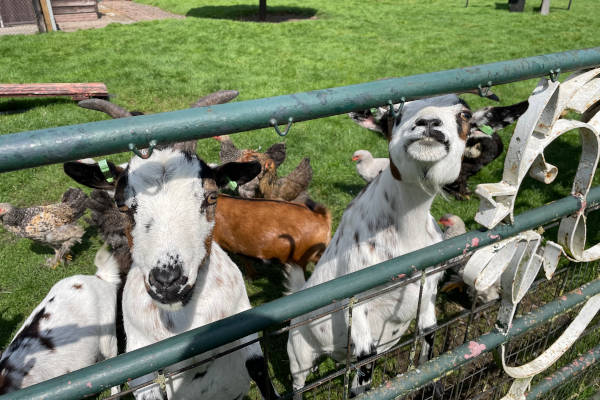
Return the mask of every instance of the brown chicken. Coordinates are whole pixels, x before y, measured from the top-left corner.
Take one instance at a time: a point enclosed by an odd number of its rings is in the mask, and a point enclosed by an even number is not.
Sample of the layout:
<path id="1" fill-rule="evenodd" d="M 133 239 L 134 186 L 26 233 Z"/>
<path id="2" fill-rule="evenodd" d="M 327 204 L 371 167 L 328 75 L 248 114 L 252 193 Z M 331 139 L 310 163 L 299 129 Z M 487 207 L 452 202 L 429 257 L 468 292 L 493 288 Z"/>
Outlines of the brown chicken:
<path id="1" fill-rule="evenodd" d="M 243 185 L 238 187 L 238 192 L 241 197 L 246 198 L 251 198 L 260 197 L 260 193 L 256 193 L 259 189 L 259 180 L 265 172 L 265 161 L 272 160 L 275 164 L 275 169 L 285 160 L 286 152 L 285 143 L 276 143 L 271 146 L 263 153 L 255 150 L 247 149 L 238 149 L 234 144 L 229 136 L 217 136 L 213 137 L 221 143 L 221 147 L 219 155 L 221 163 L 234 162 L 245 162 L 258 161 L 261 165 L 262 170 L 257 177 Z"/>
<path id="2" fill-rule="evenodd" d="M 14 234 L 51 247 L 55 250 L 55 256 L 46 260 L 46 265 L 56 268 L 64 258 L 69 259 L 68 253 L 73 245 L 80 242 L 85 230 L 76 223 L 86 210 L 87 195 L 81 189 L 70 188 L 63 195 L 61 203 L 23 208 L 16 208 L 7 203 L 0 203 L 0 221 L 6 230 Z"/>
<path id="3" fill-rule="evenodd" d="M 265 163 L 263 176 L 259 179 L 259 189 L 265 199 L 277 199 L 302 203 L 308 198 L 307 189 L 312 178 L 313 172 L 310 163 L 310 159 L 305 157 L 296 168 L 285 177 L 278 178 L 274 160 L 267 160 Z"/>
<path id="4" fill-rule="evenodd" d="M 90 224 L 96 226 L 104 242 L 110 246 L 113 256 L 118 262 L 123 279 L 129 270 L 131 263 L 131 257 L 127 233 L 130 223 L 128 215 L 120 211 L 117 207 L 111 196 L 106 190 L 94 189 L 90 194 L 87 205 L 91 212 Z"/>

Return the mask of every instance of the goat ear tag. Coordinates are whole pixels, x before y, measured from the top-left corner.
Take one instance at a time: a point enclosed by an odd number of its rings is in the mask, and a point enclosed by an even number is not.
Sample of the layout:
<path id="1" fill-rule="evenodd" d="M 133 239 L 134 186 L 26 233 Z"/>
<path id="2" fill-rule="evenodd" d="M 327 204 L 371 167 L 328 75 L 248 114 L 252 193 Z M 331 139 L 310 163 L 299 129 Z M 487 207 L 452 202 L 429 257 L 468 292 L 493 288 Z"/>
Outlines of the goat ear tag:
<path id="1" fill-rule="evenodd" d="M 488 135 L 492 135 L 493 133 L 493 129 L 488 125 L 483 125 L 478 127 L 479 130 Z"/>
<path id="2" fill-rule="evenodd" d="M 112 176 L 111 177 L 111 172 L 106 159 L 103 159 L 98 162 L 98 165 L 107 182 L 112 183 L 114 180 Z"/>
<path id="3" fill-rule="evenodd" d="M 235 191 L 237 188 L 238 187 L 237 182 L 229 180 L 228 179 L 228 184 L 229 188 L 233 191 Z"/>

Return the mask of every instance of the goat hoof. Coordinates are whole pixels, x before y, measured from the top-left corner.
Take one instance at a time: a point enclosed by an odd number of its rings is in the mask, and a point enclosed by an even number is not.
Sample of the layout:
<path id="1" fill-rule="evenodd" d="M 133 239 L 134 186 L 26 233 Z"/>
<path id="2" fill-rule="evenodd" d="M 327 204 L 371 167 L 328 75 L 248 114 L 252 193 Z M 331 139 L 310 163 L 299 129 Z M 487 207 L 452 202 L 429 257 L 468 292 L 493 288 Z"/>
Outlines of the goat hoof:
<path id="1" fill-rule="evenodd" d="M 348 397 L 353 398 L 370 390 L 371 386 L 371 382 L 368 383 L 357 387 L 351 388 L 350 389 L 350 393 Z"/>
<path id="2" fill-rule="evenodd" d="M 445 399 L 444 394 L 445 390 L 444 385 L 441 381 L 437 381 L 431 383 L 423 388 L 424 398 L 435 400 L 438 399 Z"/>

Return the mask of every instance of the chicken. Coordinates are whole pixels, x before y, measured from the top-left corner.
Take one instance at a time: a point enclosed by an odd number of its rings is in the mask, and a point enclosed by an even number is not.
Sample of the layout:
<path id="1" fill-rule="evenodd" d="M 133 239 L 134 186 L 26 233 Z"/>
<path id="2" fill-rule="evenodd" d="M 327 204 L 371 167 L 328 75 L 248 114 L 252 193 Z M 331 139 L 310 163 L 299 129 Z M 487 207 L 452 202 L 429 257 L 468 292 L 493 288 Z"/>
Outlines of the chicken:
<path id="1" fill-rule="evenodd" d="M 55 257 L 47 259 L 46 264 L 54 269 L 66 257 L 73 245 L 80 242 L 85 230 L 76 223 L 86 210 L 87 196 L 81 189 L 70 188 L 63 195 L 61 203 L 23 208 L 16 208 L 7 203 L 0 203 L 0 222 L 10 232 L 16 235 L 33 240 L 42 244 L 50 246 L 55 250 Z"/>
<path id="2" fill-rule="evenodd" d="M 216 136 L 215 139 L 221 142 L 220 159 L 221 163 L 232 162 L 245 162 L 258 161 L 261 165 L 261 172 L 252 180 L 238 187 L 238 193 L 243 198 L 253 198 L 257 197 L 259 189 L 259 180 L 265 172 L 265 162 L 270 159 L 275 162 L 276 169 L 285 160 L 286 154 L 286 150 L 285 143 L 277 143 L 272 145 L 263 153 L 256 150 L 246 149 L 240 150 L 236 148 L 229 136 Z"/>
<path id="3" fill-rule="evenodd" d="M 235 162 L 241 158 L 243 154 L 243 150 L 238 149 L 228 135 L 223 136 L 215 136 L 214 139 L 220 142 L 220 148 L 219 157 L 221 163 Z"/>
<path id="4" fill-rule="evenodd" d="M 466 227 L 464 221 L 459 217 L 455 215 L 451 214 L 446 214 L 437 221 L 445 227 L 443 235 L 443 239 L 446 240 L 460 235 L 466 233 Z"/>
<path id="5" fill-rule="evenodd" d="M 91 212 L 91 224 L 97 226 L 103 240 L 110 246 L 113 256 L 119 265 L 121 273 L 126 275 L 131 265 L 131 258 L 127 230 L 129 229 L 130 223 L 128 215 L 120 211 L 113 200 L 111 193 L 105 190 L 94 189 L 90 194 L 87 205 Z"/>
<path id="6" fill-rule="evenodd" d="M 246 149 L 238 149 L 229 136 L 225 135 L 226 136 L 215 136 L 214 139 L 220 141 L 221 147 L 219 155 L 221 163 L 234 162 L 243 162 L 256 160 L 265 162 L 268 158 L 274 161 L 277 168 L 285 161 L 286 153 L 285 143 L 278 143 L 274 144 L 262 154 L 256 150 Z"/>
<path id="7" fill-rule="evenodd" d="M 366 150 L 358 150 L 353 153 L 352 161 L 356 161 L 356 168 L 358 173 L 367 183 L 372 181 L 379 173 L 389 166 L 389 158 L 374 158 L 370 152 Z"/>
<path id="8" fill-rule="evenodd" d="M 259 189 L 264 198 L 269 199 L 277 199 L 296 202 L 303 202 L 308 198 L 307 189 L 311 181 L 313 172 L 310 163 L 310 159 L 305 157 L 294 170 L 284 177 L 278 179 L 275 162 L 272 160 L 266 160 L 264 167 L 264 174 L 259 180 Z"/>

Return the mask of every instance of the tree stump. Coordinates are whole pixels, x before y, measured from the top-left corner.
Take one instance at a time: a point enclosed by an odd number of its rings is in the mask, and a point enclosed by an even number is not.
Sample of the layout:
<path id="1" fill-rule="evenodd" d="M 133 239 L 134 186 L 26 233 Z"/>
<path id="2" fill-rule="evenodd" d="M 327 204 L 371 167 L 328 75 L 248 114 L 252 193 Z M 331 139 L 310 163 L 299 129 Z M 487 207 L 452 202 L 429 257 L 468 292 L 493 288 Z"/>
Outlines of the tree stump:
<path id="1" fill-rule="evenodd" d="M 264 21 L 266 20 L 267 6 L 267 0 L 259 0 L 259 20 Z"/>
<path id="2" fill-rule="evenodd" d="M 550 0 L 543 0 L 541 5 L 540 14 L 543 15 L 548 15 L 550 11 Z"/>

